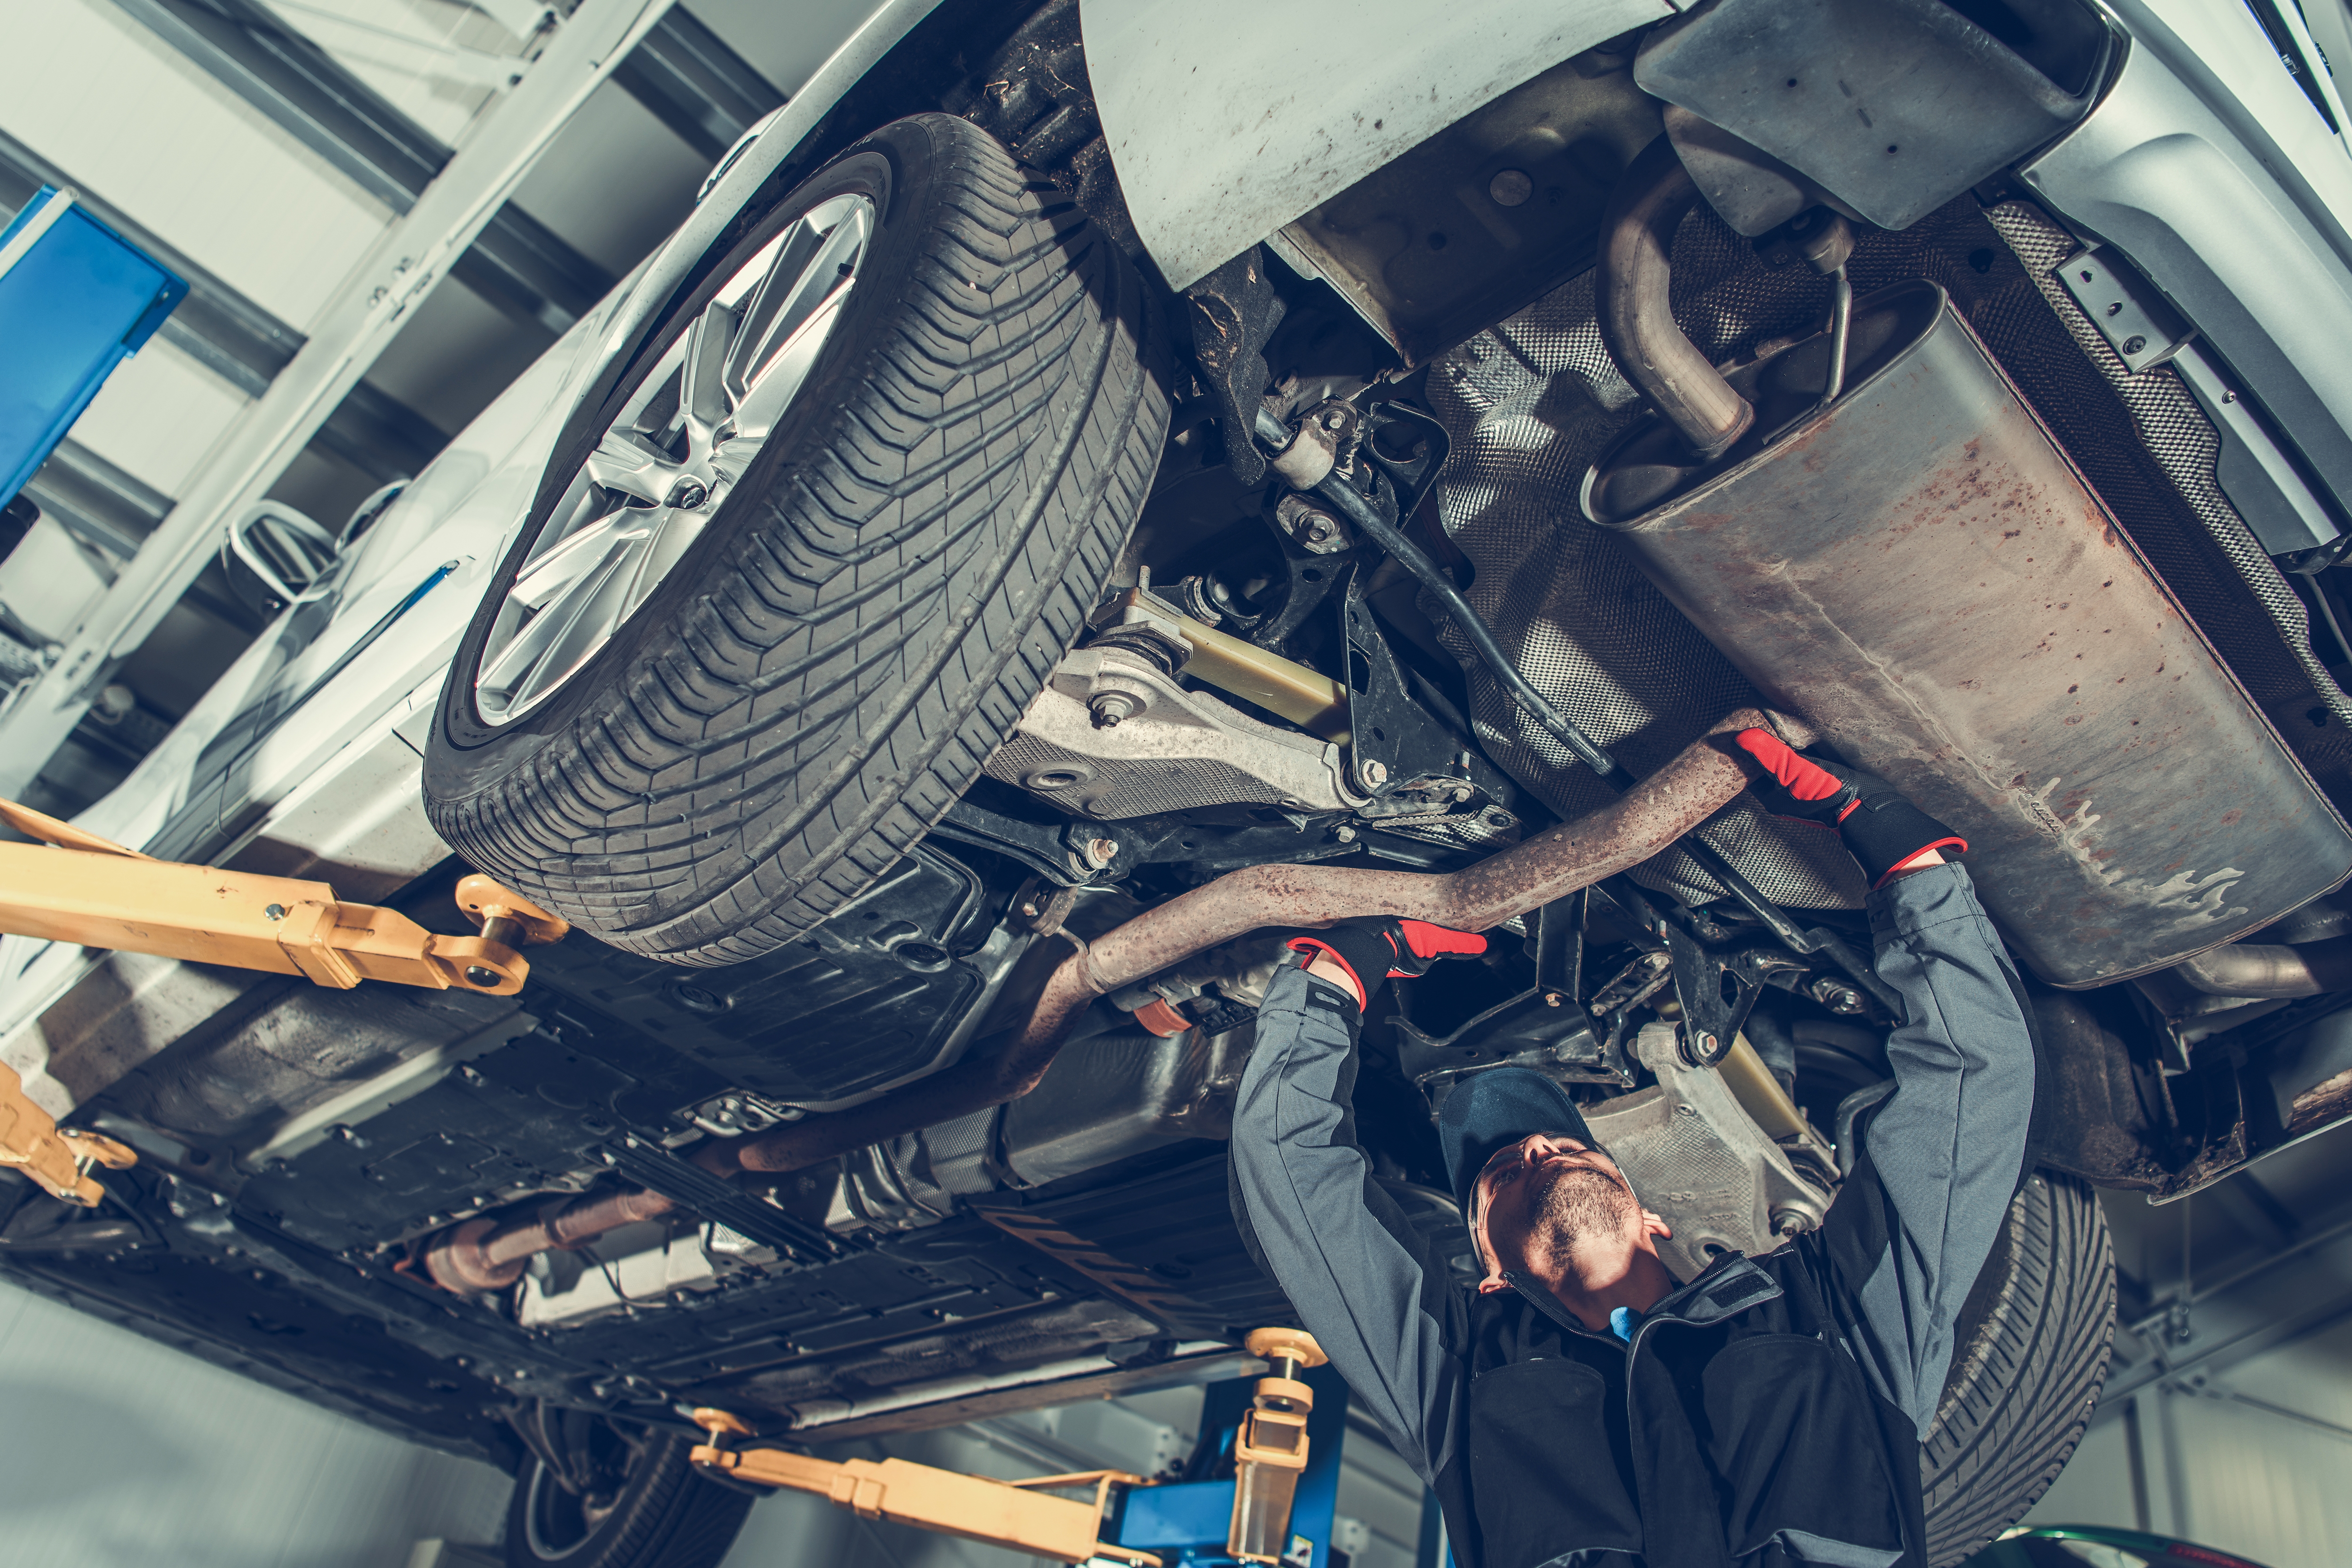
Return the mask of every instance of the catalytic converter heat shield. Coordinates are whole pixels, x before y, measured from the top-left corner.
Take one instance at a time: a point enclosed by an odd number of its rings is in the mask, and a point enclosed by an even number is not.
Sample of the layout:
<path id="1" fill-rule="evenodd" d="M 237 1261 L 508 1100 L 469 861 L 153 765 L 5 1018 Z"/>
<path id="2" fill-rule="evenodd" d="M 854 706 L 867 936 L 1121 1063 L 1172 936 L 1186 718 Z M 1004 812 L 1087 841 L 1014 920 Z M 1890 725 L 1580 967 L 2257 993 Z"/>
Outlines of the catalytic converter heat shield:
<path id="1" fill-rule="evenodd" d="M 2089 988 L 2165 967 L 2260 927 L 2333 887 L 2352 870 L 2352 833 L 1935 286 L 1913 282 L 1885 290 L 1856 308 L 1845 393 L 1824 411 L 1812 406 L 1827 379 L 1826 333 L 1727 374 L 1759 410 L 1749 434 L 1708 465 L 1654 418 L 1637 423 L 1589 474 L 1582 492 L 1587 517 L 1622 535 L 1657 585 L 1775 706 L 1804 716 L 1848 761 L 1879 774 L 1969 840 L 1970 877 L 2013 950 L 2053 986 Z"/>

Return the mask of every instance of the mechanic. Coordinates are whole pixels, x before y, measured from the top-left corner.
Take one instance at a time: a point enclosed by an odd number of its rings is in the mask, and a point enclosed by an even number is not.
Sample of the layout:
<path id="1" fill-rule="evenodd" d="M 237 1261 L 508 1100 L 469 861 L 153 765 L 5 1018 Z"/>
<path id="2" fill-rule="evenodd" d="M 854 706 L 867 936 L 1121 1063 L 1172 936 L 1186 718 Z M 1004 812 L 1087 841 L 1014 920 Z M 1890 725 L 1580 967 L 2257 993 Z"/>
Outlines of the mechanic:
<path id="1" fill-rule="evenodd" d="M 1457 1287 L 1443 1245 L 1414 1231 L 1353 1139 L 1351 1102 L 1360 1023 L 1387 978 L 1424 974 L 1436 956 L 1483 951 L 1483 938 L 1407 920 L 1354 920 L 1301 936 L 1265 995 L 1233 1125 L 1235 1213 L 1250 1246 L 1366 1407 L 1440 1497 L 1454 1561 L 1467 1568 L 1926 1567 L 1919 1458 L 1954 1351 L 1955 1321 L 2023 1179 L 2035 1067 L 2023 990 L 1961 867 L 1942 855 L 1967 845 L 1876 778 L 1796 753 L 1768 731 L 1751 728 L 1736 738 L 1767 770 L 1756 789 L 1774 811 L 1832 826 L 1868 874 L 1876 972 L 1901 998 L 1905 1017 L 1887 1040 L 1895 1090 L 1857 1122 L 1862 1150 L 1822 1228 L 1761 1259 L 1723 1255 L 1689 1281 L 1674 1280 L 1655 1249 L 1668 1224 L 1646 1207 L 1556 1082 L 1525 1068 L 1472 1074 L 1444 1100 L 1437 1131 L 1485 1277 Z"/>

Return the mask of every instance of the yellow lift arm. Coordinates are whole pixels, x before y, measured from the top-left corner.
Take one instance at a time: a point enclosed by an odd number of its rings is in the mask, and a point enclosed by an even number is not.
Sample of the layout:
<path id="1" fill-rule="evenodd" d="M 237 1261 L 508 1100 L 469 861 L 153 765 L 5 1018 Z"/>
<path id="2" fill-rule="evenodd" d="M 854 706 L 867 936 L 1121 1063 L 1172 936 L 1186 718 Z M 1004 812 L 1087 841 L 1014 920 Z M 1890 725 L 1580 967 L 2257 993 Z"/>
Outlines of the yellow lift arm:
<path id="1" fill-rule="evenodd" d="M 710 1441 L 691 1450 L 690 1462 L 741 1481 L 819 1495 L 866 1520 L 882 1520 L 1076 1565 L 1107 1560 L 1141 1568 L 1161 1568 L 1156 1554 L 1098 1539 L 1114 1489 L 1156 1484 L 1124 1471 L 1098 1470 L 1010 1481 L 965 1475 L 901 1459 L 835 1461 L 772 1448 L 730 1448 L 729 1442 L 755 1435 L 748 1423 L 725 1409 L 699 1408 L 692 1418 L 710 1433 Z M 1293 1492 L 1308 1457 L 1305 1422 L 1314 1396 L 1297 1373 L 1326 1361 L 1312 1336 L 1297 1329 L 1259 1329 L 1246 1337 L 1245 1348 L 1274 1362 L 1274 1375 L 1261 1378 L 1234 1448 L 1237 1484 L 1227 1552 L 1247 1563 L 1277 1563 L 1288 1536 Z M 1045 1495 L 1049 1490 L 1093 1487 L 1092 1501 Z"/>
<path id="2" fill-rule="evenodd" d="M 462 878 L 455 893 L 458 905 L 481 929 L 474 937 L 432 934 L 398 912 L 340 900 L 329 883 L 158 861 L 14 802 L 0 800 L 0 822 L 39 843 L 0 842 L 0 933 L 307 977 L 320 985 L 348 989 L 366 979 L 508 996 L 520 991 L 530 970 L 518 947 L 560 940 L 569 924 L 478 873 Z M 0 1164 L 19 1167 L 58 1198 L 91 1207 L 103 1194 L 89 1173 L 94 1165 L 121 1169 L 136 1162 L 132 1150 L 95 1134 L 57 1127 L 49 1114 L 26 1097 L 17 1072 L 0 1062 Z"/>
<path id="3" fill-rule="evenodd" d="M 966 1475 L 900 1459 L 834 1461 L 775 1449 L 736 1450 L 720 1446 L 730 1438 L 752 1436 L 750 1426 L 725 1410 L 694 1410 L 694 1419 L 711 1433 L 711 1443 L 693 1448 L 690 1461 L 740 1480 L 822 1496 L 864 1519 L 887 1521 L 1072 1564 L 1107 1558 L 1145 1568 L 1161 1568 L 1158 1556 L 1100 1542 L 1097 1536 L 1113 1486 L 1146 1485 L 1141 1477 L 1108 1470 L 1008 1481 Z M 1087 1486 L 1096 1489 L 1092 1503 L 1048 1495 L 1045 1489 Z"/>

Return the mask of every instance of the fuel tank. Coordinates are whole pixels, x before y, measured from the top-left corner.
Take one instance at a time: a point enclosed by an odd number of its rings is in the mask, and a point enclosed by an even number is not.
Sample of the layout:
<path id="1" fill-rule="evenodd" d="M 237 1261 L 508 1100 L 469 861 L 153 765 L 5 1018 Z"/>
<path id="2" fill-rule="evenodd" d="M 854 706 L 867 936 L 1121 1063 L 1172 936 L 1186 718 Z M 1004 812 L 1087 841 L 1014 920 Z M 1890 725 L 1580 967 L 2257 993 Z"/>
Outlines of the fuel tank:
<path id="1" fill-rule="evenodd" d="M 1843 394 L 1825 410 L 1815 405 L 1829 376 L 1826 333 L 1726 371 L 1758 413 L 1748 436 L 1715 464 L 1692 465 L 1686 444 L 1654 416 L 1635 424 L 1585 477 L 1586 516 L 1620 534 L 1663 591 L 1777 706 L 1805 716 L 1846 760 L 1881 775 L 1969 841 L 1965 864 L 2013 952 L 2055 987 L 2089 988 L 2161 968 L 2248 933 L 2329 890 L 2352 871 L 2352 834 L 1935 285 L 1911 282 L 1857 303 Z"/>

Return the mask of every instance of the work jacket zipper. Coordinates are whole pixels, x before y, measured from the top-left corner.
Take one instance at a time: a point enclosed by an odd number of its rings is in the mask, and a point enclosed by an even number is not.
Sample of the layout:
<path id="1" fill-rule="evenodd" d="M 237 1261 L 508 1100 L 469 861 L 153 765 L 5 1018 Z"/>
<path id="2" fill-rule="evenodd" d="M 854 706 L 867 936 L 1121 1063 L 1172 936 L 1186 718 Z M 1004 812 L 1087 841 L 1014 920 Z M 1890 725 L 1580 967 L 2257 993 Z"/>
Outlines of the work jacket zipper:
<path id="1" fill-rule="evenodd" d="M 1629 1434 L 1633 1428 L 1636 1382 L 1633 1368 L 1634 1357 L 1646 1334 L 1655 1324 L 1671 1322 L 1691 1327 L 1698 1322 L 1666 1304 L 1696 1291 L 1706 1274 L 1669 1293 L 1651 1312 L 1643 1314 L 1630 1339 L 1621 1340 L 1612 1333 L 1603 1335 L 1587 1328 L 1546 1291 L 1532 1289 L 1517 1273 L 1507 1271 L 1503 1276 L 1519 1295 L 1557 1325 L 1587 1339 L 1603 1341 L 1621 1348 L 1627 1360 L 1625 1403 Z M 1736 1266 L 1721 1270 L 1725 1278 L 1738 1271 L 1738 1264 L 1755 1271 L 1770 1288 L 1770 1294 L 1756 1296 L 1707 1322 L 1723 1322 L 1765 1301 L 1779 1299 L 1785 1294 L 1778 1281 L 1751 1260 L 1740 1255 Z"/>

